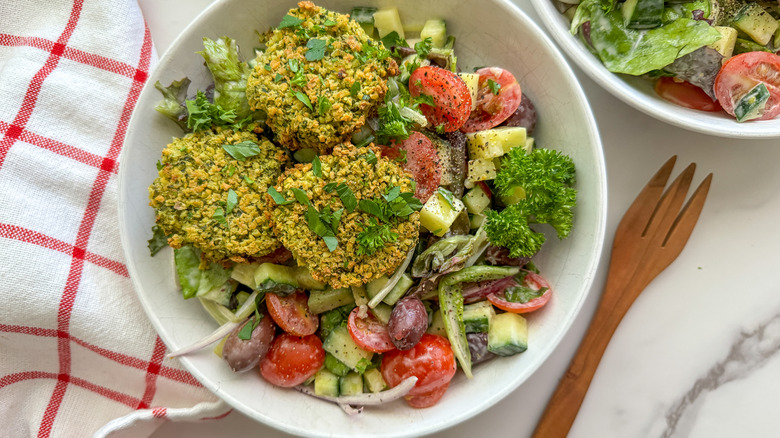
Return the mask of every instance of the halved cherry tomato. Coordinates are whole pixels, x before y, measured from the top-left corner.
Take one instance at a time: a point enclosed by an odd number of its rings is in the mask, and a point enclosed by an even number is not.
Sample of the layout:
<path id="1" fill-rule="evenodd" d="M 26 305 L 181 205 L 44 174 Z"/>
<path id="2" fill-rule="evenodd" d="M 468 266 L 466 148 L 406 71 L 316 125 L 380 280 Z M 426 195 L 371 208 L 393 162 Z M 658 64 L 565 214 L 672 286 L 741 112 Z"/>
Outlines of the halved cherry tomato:
<path id="1" fill-rule="evenodd" d="M 353 340 L 362 348 L 368 351 L 379 353 L 386 352 L 395 349 L 387 330 L 387 326 L 383 324 L 375 318 L 371 312 L 367 312 L 365 317 L 359 317 L 359 307 L 355 307 L 350 314 L 348 320 L 348 330 Z"/>
<path id="2" fill-rule="evenodd" d="M 265 380 L 277 386 L 286 387 L 293 387 L 303 383 L 317 372 L 324 364 L 325 354 L 321 340 L 315 335 L 310 335 L 303 337 L 298 337 L 287 333 L 283 333 L 275 338 L 267 354 L 260 363 L 260 373 Z"/>
<path id="3" fill-rule="evenodd" d="M 305 336 L 315 333 L 319 325 L 319 318 L 308 309 L 308 298 L 305 292 L 299 290 L 294 293 L 285 297 L 281 297 L 272 293 L 268 293 L 266 297 L 267 307 L 272 318 L 280 328 L 286 332 L 296 336 Z"/>
<path id="4" fill-rule="evenodd" d="M 735 104 L 749 91 L 755 86 L 763 82 L 766 86 L 770 94 L 762 115 L 758 120 L 767 120 L 776 117 L 780 112 L 780 56 L 766 52 L 748 52 L 731 57 L 722 67 L 715 80 L 714 88 L 715 94 L 724 110 L 733 116 Z"/>
<path id="5" fill-rule="evenodd" d="M 489 129 L 499 125 L 512 115 L 519 107 L 522 97 L 521 87 L 514 77 L 509 71 L 496 67 L 486 67 L 476 71 L 479 76 L 479 85 L 476 108 L 471 112 L 470 116 L 460 129 L 464 132 L 474 132 Z"/>
<path id="6" fill-rule="evenodd" d="M 512 302 L 505 299 L 503 291 L 499 293 L 492 293 L 487 296 L 488 301 L 497 307 L 508 312 L 517 313 L 527 313 L 538 309 L 544 306 L 550 299 L 552 295 L 552 290 L 544 278 L 537 274 L 528 271 L 523 281 L 523 286 L 528 287 L 536 291 L 546 288 L 542 295 L 525 303 Z"/>
<path id="7" fill-rule="evenodd" d="M 703 111 L 716 112 L 722 110 L 721 106 L 717 101 L 713 101 L 702 89 L 688 82 L 678 82 L 669 77 L 662 77 L 655 83 L 655 90 L 658 95 L 664 99 L 682 107 Z"/>
<path id="8" fill-rule="evenodd" d="M 414 408 L 426 408 L 435 405 L 443 396 L 449 386 L 449 382 L 446 384 L 438 387 L 427 393 L 424 394 L 405 396 L 408 405 Z"/>
<path id="9" fill-rule="evenodd" d="M 436 106 L 431 106 L 427 104 L 421 104 L 420 109 L 432 126 L 436 127 L 441 126 L 445 132 L 452 132 L 458 130 L 468 118 L 471 111 L 472 102 L 470 92 L 464 81 L 456 74 L 443 68 L 432 66 L 424 66 L 414 70 L 410 76 L 409 83 L 409 92 L 414 98 L 423 95 L 430 96 Z"/>
<path id="10" fill-rule="evenodd" d="M 406 161 L 401 163 L 402 168 L 411 174 L 416 183 L 415 195 L 422 203 L 426 202 L 439 186 L 442 174 L 442 166 L 437 152 L 429 138 L 416 131 L 411 133 L 409 137 L 399 143 L 394 143 L 390 146 L 381 146 L 382 154 L 391 159 L 397 159 L 403 161 L 403 155 L 402 151 L 406 151 L 405 156 Z"/>
<path id="11" fill-rule="evenodd" d="M 430 406 L 438 401 L 456 372 L 455 358 L 448 340 L 440 335 L 424 334 L 420 341 L 409 350 L 392 350 L 384 354 L 380 369 L 385 380 L 392 388 L 410 376 L 416 376 L 418 381 L 406 397 L 408 403 L 414 407 L 426 407 Z M 436 392 L 441 390 L 441 395 Z"/>

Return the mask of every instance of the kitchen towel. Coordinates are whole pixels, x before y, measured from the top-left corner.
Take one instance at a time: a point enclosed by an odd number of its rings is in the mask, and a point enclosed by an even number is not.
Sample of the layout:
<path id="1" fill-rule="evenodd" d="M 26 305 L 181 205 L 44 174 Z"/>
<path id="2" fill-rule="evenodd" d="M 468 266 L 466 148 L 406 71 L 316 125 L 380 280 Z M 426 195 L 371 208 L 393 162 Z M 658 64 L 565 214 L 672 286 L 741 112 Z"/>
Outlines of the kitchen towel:
<path id="1" fill-rule="evenodd" d="M 137 3 L 132 0 L 17 0 L 0 2 L 0 421 L 3 437 L 147 436 L 165 420 L 196 419 L 225 416 L 230 409 L 202 386 L 174 360 L 166 359 L 166 348 L 142 310 L 129 279 L 118 234 L 117 191 L 119 157 L 131 112 L 157 56 Z"/>

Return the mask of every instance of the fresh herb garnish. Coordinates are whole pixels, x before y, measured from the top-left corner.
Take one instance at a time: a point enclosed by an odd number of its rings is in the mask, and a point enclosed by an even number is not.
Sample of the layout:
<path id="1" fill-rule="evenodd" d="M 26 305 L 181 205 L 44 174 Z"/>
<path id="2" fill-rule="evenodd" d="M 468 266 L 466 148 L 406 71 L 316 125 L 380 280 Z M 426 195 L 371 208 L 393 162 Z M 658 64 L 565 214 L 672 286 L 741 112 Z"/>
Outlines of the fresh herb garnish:
<path id="1" fill-rule="evenodd" d="M 318 99 L 318 115 L 322 115 L 326 112 L 332 107 L 331 103 L 327 97 L 323 96 L 319 96 Z"/>
<path id="2" fill-rule="evenodd" d="M 372 255 L 389 243 L 397 241 L 399 234 L 392 231 L 389 224 L 379 224 L 375 218 L 369 218 L 370 223 L 358 234 L 357 239 L 358 246 L 357 255 Z"/>
<path id="3" fill-rule="evenodd" d="M 430 106 L 434 108 L 437 106 L 432 96 L 424 94 L 421 94 L 417 96 L 412 98 L 412 104 L 418 105 L 420 104 L 424 104 Z"/>
<path id="4" fill-rule="evenodd" d="M 247 158 L 255 156 L 260 153 L 260 148 L 255 142 L 247 140 L 239 143 L 231 144 L 223 144 L 222 147 L 229 155 L 238 161 L 243 161 Z"/>
<path id="5" fill-rule="evenodd" d="M 373 151 L 369 151 L 368 153 L 364 155 L 365 160 L 370 164 L 376 164 L 378 160 L 377 156 L 376 155 Z"/>
<path id="6" fill-rule="evenodd" d="M 327 41 L 323 39 L 312 38 L 307 42 L 306 46 L 308 49 L 305 54 L 306 61 L 314 61 L 321 60 L 324 56 L 327 45 Z"/>
<path id="7" fill-rule="evenodd" d="M 291 72 L 295 73 L 299 71 L 299 61 L 296 59 L 289 59 L 288 62 L 288 66 Z"/>
<path id="8" fill-rule="evenodd" d="M 212 219 L 216 220 L 219 223 L 223 225 L 227 226 L 227 222 L 225 216 L 225 214 L 223 208 L 219 207 L 217 208 L 216 208 L 213 214 Z"/>
<path id="9" fill-rule="evenodd" d="M 549 288 L 543 287 L 538 290 L 534 290 L 524 286 L 518 286 L 516 287 L 507 288 L 504 293 L 504 297 L 507 301 L 524 304 L 534 299 L 542 296 Z"/>
<path id="10" fill-rule="evenodd" d="M 432 37 L 428 37 L 414 44 L 414 48 L 418 56 L 423 59 L 427 57 L 430 52 L 432 48 Z"/>
<path id="11" fill-rule="evenodd" d="M 225 214 L 230 214 L 237 204 L 238 203 L 238 199 L 237 194 L 233 189 L 229 189 L 228 194 L 227 201 L 225 209 Z"/>
<path id="12" fill-rule="evenodd" d="M 501 87 L 501 85 L 497 82 L 491 79 L 487 79 L 487 85 L 490 90 L 494 95 L 498 95 Z"/>
<path id="13" fill-rule="evenodd" d="M 244 181 L 248 184 L 253 184 L 254 182 L 254 180 L 248 176 L 246 175 L 243 176 Z"/>
<path id="14" fill-rule="evenodd" d="M 362 87 L 360 81 L 356 81 L 351 85 L 350 90 L 350 94 L 353 98 L 357 97 Z"/>
<path id="15" fill-rule="evenodd" d="M 442 197 L 449 206 L 451 209 L 455 210 L 456 208 L 454 204 L 454 197 L 453 193 L 446 189 L 442 187 L 437 188 L 437 193 L 442 196 Z"/>
<path id="16" fill-rule="evenodd" d="M 392 160 L 396 162 L 397 162 L 401 164 L 406 164 L 407 162 L 407 152 L 404 148 L 399 151 L 400 155 Z"/>
<path id="17" fill-rule="evenodd" d="M 400 36 L 396 31 L 392 31 L 386 35 L 380 40 L 385 48 L 398 47 L 409 47 L 409 46 L 406 40 L 400 37 Z"/>
<path id="18" fill-rule="evenodd" d="M 292 191 L 294 196 L 299 203 L 305 205 L 310 205 L 310 202 L 306 194 L 302 189 L 296 188 L 292 188 L 291 191 Z"/>
<path id="19" fill-rule="evenodd" d="M 270 64 L 265 64 L 264 67 L 265 70 L 270 72 L 271 71 L 271 67 Z"/>
<path id="20" fill-rule="evenodd" d="M 345 208 L 350 212 L 354 211 L 358 204 L 355 196 L 351 189 L 344 183 L 341 183 L 335 187 L 337 193 Z"/>
<path id="21" fill-rule="evenodd" d="M 330 182 L 323 187 L 323 190 L 328 193 L 329 193 L 336 189 L 336 186 L 339 185 L 335 182 Z"/>
<path id="22" fill-rule="evenodd" d="M 163 165 L 159 159 L 156 164 L 156 167 L 158 171 L 162 170 L 164 166 Z"/>
<path id="23" fill-rule="evenodd" d="M 277 28 L 281 29 L 289 27 L 296 27 L 300 25 L 303 21 L 302 19 L 287 14 L 283 18 Z"/>
<path id="24" fill-rule="evenodd" d="M 238 333 L 237 337 L 242 340 L 251 340 L 251 335 L 255 329 L 259 324 L 263 318 L 263 314 L 256 313 L 252 318 L 252 319 L 247 322 Z"/>
<path id="25" fill-rule="evenodd" d="M 236 114 L 234 110 L 225 110 L 221 107 L 211 103 L 202 91 L 197 91 L 195 100 L 186 100 L 186 105 L 188 114 L 187 127 L 194 132 L 210 128 L 214 125 L 222 126 L 233 125 L 236 121 Z"/>
<path id="26" fill-rule="evenodd" d="M 168 238 L 157 224 L 152 227 L 152 231 L 153 235 L 152 238 L 148 240 L 148 247 L 150 251 L 151 256 L 156 255 L 160 250 L 168 245 Z"/>
<path id="27" fill-rule="evenodd" d="M 311 231 L 323 239 L 330 252 L 334 251 L 338 245 L 338 241 L 335 235 L 343 210 L 343 208 L 333 213 L 331 213 L 329 208 L 325 208 L 321 211 L 317 211 L 313 206 L 309 205 L 307 212 L 307 219 L 308 225 Z"/>
<path id="28" fill-rule="evenodd" d="M 312 104 L 311 103 L 307 95 L 299 91 L 296 91 L 293 93 L 295 97 L 305 105 L 309 110 L 313 110 Z"/>
<path id="29" fill-rule="evenodd" d="M 312 170 L 315 176 L 319 178 L 322 178 L 322 173 L 321 162 L 318 156 L 315 156 L 313 160 L 312 161 Z"/>
<path id="30" fill-rule="evenodd" d="M 284 78 L 281 74 L 277 73 L 276 74 L 273 80 L 275 82 L 273 83 L 278 83 L 282 81 Z"/>
<path id="31" fill-rule="evenodd" d="M 325 25 L 323 26 L 329 26 L 327 27 L 333 26 L 337 24 L 334 20 L 330 19 L 326 19 L 323 24 Z"/>
<path id="32" fill-rule="evenodd" d="M 295 202 L 294 200 L 286 200 L 283 195 L 276 190 L 274 186 L 269 186 L 267 190 L 268 193 L 272 198 L 277 205 L 286 205 Z"/>

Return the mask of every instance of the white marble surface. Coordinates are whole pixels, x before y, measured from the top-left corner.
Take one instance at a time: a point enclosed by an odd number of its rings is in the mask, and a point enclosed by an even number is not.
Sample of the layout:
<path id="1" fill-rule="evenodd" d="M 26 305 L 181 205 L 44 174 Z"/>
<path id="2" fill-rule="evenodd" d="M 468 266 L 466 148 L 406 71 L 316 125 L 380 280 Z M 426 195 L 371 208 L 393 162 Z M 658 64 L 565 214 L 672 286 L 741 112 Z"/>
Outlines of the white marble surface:
<path id="1" fill-rule="evenodd" d="M 592 294 L 560 347 L 530 380 L 488 411 L 435 437 L 474 437 L 488 431 L 495 436 L 529 437 L 547 401 L 570 360 L 595 309 L 605 277 L 612 236 L 621 215 L 653 172 L 671 155 L 679 155 L 677 170 L 693 160 L 699 165 L 695 182 L 709 172 L 715 173 L 710 195 L 698 225 L 681 257 L 646 289 L 623 320 L 606 352 L 569 437 L 574 438 L 662 437 L 667 438 L 780 437 L 780 378 L 780 281 L 776 275 L 780 234 L 777 224 L 780 213 L 780 140 L 736 140 L 711 137 L 668 126 L 633 109 L 612 97 L 575 68 L 593 107 L 602 134 L 609 178 L 609 207 L 606 250 Z M 206 0 L 139 0 L 158 51 L 161 55 L 177 35 L 210 1 Z M 220 421 L 192 423 L 165 423 L 153 437 L 279 437 L 287 436 L 234 412 Z M 527 0 L 515 0 L 532 18 L 536 16 Z"/>

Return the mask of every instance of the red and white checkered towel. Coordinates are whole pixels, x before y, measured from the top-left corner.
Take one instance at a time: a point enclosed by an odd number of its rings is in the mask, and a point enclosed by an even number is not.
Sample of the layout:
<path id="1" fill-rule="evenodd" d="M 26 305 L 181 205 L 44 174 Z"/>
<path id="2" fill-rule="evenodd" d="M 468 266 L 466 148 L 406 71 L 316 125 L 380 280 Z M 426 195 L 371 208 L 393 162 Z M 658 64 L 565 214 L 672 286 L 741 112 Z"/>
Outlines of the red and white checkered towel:
<path id="1" fill-rule="evenodd" d="M 148 29 L 134 0 L 17 0 L 0 2 L 0 436 L 25 437 L 148 436 L 164 419 L 194 419 L 224 415 L 229 410 L 174 361 L 165 357 L 166 348 L 149 323 L 135 295 L 124 262 L 117 226 L 117 182 L 118 160 L 130 115 L 156 56 Z"/>

